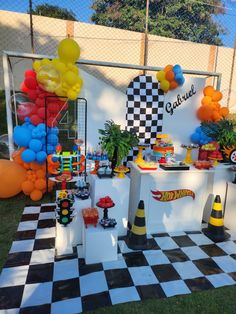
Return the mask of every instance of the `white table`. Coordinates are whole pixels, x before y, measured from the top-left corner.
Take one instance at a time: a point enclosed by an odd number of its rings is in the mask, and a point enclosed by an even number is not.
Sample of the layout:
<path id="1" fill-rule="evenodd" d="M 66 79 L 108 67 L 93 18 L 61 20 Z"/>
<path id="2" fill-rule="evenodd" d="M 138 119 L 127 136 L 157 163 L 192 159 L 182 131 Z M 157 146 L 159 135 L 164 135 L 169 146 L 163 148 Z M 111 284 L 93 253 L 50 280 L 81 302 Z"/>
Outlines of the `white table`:
<path id="1" fill-rule="evenodd" d="M 109 261 L 117 260 L 117 244 L 118 232 L 117 228 L 109 228 L 105 229 L 99 224 L 95 227 L 92 225 L 88 225 L 87 229 L 83 223 L 83 244 L 84 256 L 86 264 L 91 264 Z"/>
<path id="2" fill-rule="evenodd" d="M 139 200 L 143 200 L 145 205 L 145 209 L 147 233 L 173 232 L 182 231 L 201 230 L 201 224 L 204 211 L 209 217 L 215 194 L 220 194 L 222 198 L 222 202 L 224 202 L 225 189 L 227 178 L 227 167 L 221 165 L 217 168 L 212 170 L 199 170 L 193 167 L 188 170 L 165 171 L 161 169 L 150 171 L 142 171 L 134 162 L 130 162 L 131 168 L 131 183 L 129 209 L 129 220 L 131 224 L 133 223 Z M 170 191 L 181 190 L 186 189 L 192 191 L 196 197 L 188 196 L 169 201 L 157 201 L 151 191 L 159 191 L 163 192 Z"/>
<path id="3" fill-rule="evenodd" d="M 96 207 L 96 203 L 98 202 L 101 197 L 109 196 L 113 201 L 116 205 L 113 207 L 108 209 L 108 218 L 116 218 L 117 224 L 118 236 L 122 236 L 127 234 L 128 212 L 129 199 L 130 185 L 130 179 L 126 176 L 123 180 L 115 177 L 111 178 L 104 178 L 100 179 L 95 175 L 90 175 L 89 178 L 92 203 L 92 206 Z M 98 207 L 99 213 L 99 219 L 103 218 L 103 209 Z"/>
<path id="4" fill-rule="evenodd" d="M 225 226 L 235 233 L 236 233 L 236 184 L 234 184 L 230 182 L 228 182 L 227 185 L 227 194 L 224 219 Z"/>
<path id="5" fill-rule="evenodd" d="M 82 209 L 84 208 L 91 207 L 91 198 L 89 198 L 85 200 L 81 200 L 75 197 L 75 201 L 73 206 L 75 211 L 72 213 L 76 215 L 73 218 L 72 222 L 65 227 L 60 224 L 56 221 L 56 243 L 57 255 L 71 254 L 73 251 L 73 246 L 75 246 L 79 244 L 82 244 L 82 228 L 83 224 Z"/>

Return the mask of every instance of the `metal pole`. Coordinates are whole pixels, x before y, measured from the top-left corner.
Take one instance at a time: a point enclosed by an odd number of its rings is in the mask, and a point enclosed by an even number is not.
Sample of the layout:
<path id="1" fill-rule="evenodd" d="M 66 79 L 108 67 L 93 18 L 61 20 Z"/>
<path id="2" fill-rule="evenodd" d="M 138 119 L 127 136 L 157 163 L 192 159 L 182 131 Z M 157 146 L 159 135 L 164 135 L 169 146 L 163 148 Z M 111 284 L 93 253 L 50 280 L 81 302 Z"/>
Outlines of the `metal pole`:
<path id="1" fill-rule="evenodd" d="M 10 106 L 11 98 L 10 77 L 9 76 L 9 67 L 7 54 L 3 52 L 3 65 L 4 75 L 5 95 L 6 106 L 7 122 L 8 137 L 9 149 L 9 157 L 12 161 L 12 154 L 14 151 L 13 131 L 12 111 L 11 110 Z"/>
<path id="2" fill-rule="evenodd" d="M 85 60 L 81 59 L 80 60 L 76 62 L 76 64 L 87 65 L 88 65 L 117 68 L 131 69 L 142 70 L 152 71 L 154 72 L 159 71 L 163 69 L 163 67 L 145 66 L 130 64 L 117 63 L 100 61 L 89 60 Z M 49 59 L 53 59 L 57 57 L 53 55 L 52 56 L 48 55 L 36 54 L 25 53 L 9 51 L 3 51 L 10 57 L 17 57 L 29 59 L 42 59 L 46 58 Z M 221 73 L 217 72 L 204 71 L 190 70 L 183 69 L 183 73 L 186 74 L 204 76 L 210 76 L 217 77 L 217 78 L 221 77 Z"/>
<path id="3" fill-rule="evenodd" d="M 149 0 L 146 0 L 146 14 L 145 25 L 145 29 L 144 46 L 144 66 L 148 65 L 147 64 L 148 48 L 148 31 L 149 9 Z M 144 70 L 144 75 L 146 72 L 146 70 Z"/>
<path id="4" fill-rule="evenodd" d="M 31 44 L 31 48 L 33 54 L 34 52 L 34 38 L 33 25 L 33 21 L 32 10 L 33 12 L 32 5 L 32 0 L 29 0 L 29 7 L 30 23 L 30 30 Z"/>
<path id="5" fill-rule="evenodd" d="M 233 80 L 234 68 L 235 64 L 236 52 L 236 38 L 235 36 L 234 47 L 232 60 L 232 64 L 230 76 L 229 87 L 229 91 L 227 101 L 227 107 L 229 107 L 230 98 L 231 96 L 232 84 Z"/>

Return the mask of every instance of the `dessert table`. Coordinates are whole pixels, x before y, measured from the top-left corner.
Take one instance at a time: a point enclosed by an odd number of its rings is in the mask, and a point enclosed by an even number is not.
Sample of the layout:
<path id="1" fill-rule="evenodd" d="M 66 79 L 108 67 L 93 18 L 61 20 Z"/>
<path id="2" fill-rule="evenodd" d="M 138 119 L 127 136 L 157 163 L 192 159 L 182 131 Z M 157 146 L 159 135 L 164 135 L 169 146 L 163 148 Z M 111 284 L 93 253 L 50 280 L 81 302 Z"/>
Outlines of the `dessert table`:
<path id="1" fill-rule="evenodd" d="M 201 230 L 202 219 L 207 220 L 210 214 L 215 195 L 220 194 L 223 206 L 225 202 L 226 182 L 231 180 L 232 174 L 228 170 L 228 166 L 220 164 L 218 167 L 208 170 L 199 170 L 191 165 L 189 170 L 180 170 L 166 171 L 158 167 L 158 170 L 141 170 L 134 162 L 130 162 L 131 169 L 130 180 L 129 223 L 133 223 L 139 200 L 143 200 L 145 205 L 145 210 L 147 233 L 173 232 L 180 231 L 186 231 Z"/>

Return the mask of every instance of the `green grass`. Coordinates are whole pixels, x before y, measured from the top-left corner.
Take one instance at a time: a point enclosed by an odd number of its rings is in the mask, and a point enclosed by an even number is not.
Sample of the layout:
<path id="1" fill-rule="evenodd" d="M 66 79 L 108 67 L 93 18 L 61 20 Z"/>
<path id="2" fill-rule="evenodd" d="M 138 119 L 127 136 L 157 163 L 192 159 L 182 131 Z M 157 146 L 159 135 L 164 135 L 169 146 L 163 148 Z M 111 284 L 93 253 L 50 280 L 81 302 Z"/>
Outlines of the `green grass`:
<path id="1" fill-rule="evenodd" d="M 143 314 L 150 314 L 154 313 L 169 314 L 177 313 L 200 314 L 202 313 L 207 314 L 228 314 L 236 313 L 236 285 L 232 286 L 209 290 L 201 292 L 195 292 L 189 295 L 180 296 L 163 299 L 153 299 L 140 302 L 134 302 L 117 305 L 110 307 L 105 307 L 92 312 L 90 313 L 113 314 L 130 314 L 134 313 Z M 21 193 L 17 196 L 9 199 L 0 199 L 0 212 L 1 216 L 0 223 L 0 270 L 3 266 L 12 242 L 25 205 L 36 204 L 29 200 L 30 199 Z M 45 196 L 41 203 L 46 203 L 51 202 L 50 196 Z"/>
<path id="2" fill-rule="evenodd" d="M 15 234 L 25 205 L 36 204 L 27 197 L 22 193 L 10 199 L 0 199 L 0 256 L 0 272 L 5 262 Z M 44 196 L 43 201 L 45 203 L 50 202 L 49 196 Z"/>

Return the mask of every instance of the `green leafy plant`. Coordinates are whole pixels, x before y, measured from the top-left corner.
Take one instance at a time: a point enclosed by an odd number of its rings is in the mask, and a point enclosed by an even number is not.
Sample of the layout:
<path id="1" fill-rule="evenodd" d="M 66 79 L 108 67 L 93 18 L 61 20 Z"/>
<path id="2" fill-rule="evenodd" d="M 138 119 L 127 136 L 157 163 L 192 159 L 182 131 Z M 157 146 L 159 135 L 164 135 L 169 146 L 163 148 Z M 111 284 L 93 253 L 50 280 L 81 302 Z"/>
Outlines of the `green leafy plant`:
<path id="1" fill-rule="evenodd" d="M 231 147 L 236 146 L 236 134 L 235 130 L 236 122 L 232 120 L 227 119 L 223 119 L 216 122 L 202 122 L 201 124 L 203 132 L 214 140 L 218 142 L 221 147 Z"/>
<path id="2" fill-rule="evenodd" d="M 119 166 L 124 158 L 128 155 L 129 150 L 138 145 L 139 140 L 134 130 L 132 129 L 129 131 L 120 129 L 120 125 L 115 124 L 113 120 L 105 121 L 104 129 L 98 129 L 100 136 L 99 138 L 100 142 L 101 148 L 107 152 L 109 160 L 113 161 L 113 166 Z"/>

